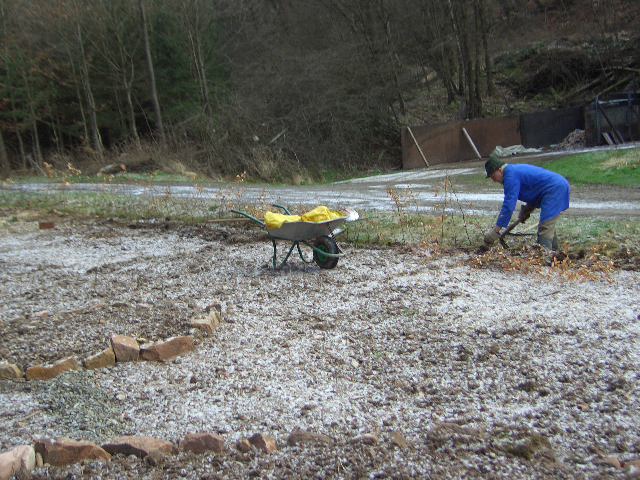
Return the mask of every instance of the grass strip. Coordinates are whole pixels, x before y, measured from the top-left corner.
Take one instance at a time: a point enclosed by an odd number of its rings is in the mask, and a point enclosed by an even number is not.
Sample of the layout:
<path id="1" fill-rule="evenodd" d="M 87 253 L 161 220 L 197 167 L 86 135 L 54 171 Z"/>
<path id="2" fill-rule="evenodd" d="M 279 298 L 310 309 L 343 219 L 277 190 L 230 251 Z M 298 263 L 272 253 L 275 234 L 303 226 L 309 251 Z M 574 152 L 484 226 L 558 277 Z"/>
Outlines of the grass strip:
<path id="1" fill-rule="evenodd" d="M 573 184 L 594 184 L 613 185 L 629 187 L 640 187 L 640 149 L 623 150 L 600 152 L 591 152 L 565 157 L 545 163 L 543 167 L 564 176 Z"/>
<path id="2" fill-rule="evenodd" d="M 256 212 L 260 210 L 254 206 L 230 204 L 228 199 L 212 199 L 197 195 L 187 198 L 179 198 L 169 195 L 117 195 L 99 192 L 60 192 L 50 193 L 0 192 L 0 211 L 3 220 L 0 224 L 0 229 L 23 218 L 44 219 L 52 217 L 63 217 L 79 219 L 115 219 L 123 221 L 166 220 L 187 224 L 199 224 L 228 217 L 230 208 Z M 483 234 L 487 224 L 487 216 L 463 215 L 459 212 L 445 215 L 422 214 L 400 210 L 395 212 L 361 212 L 361 220 L 347 225 L 342 240 L 356 247 L 405 245 L 449 249 L 476 250 L 482 243 Z M 605 254 L 614 254 L 619 251 L 640 252 L 640 219 L 601 219 L 597 218 L 562 216 L 558 224 L 558 234 L 561 243 L 568 252 L 597 247 Z M 506 238 L 511 247 L 535 242 L 535 236 Z M 524 227 L 534 234 L 537 221 L 534 215 Z"/>

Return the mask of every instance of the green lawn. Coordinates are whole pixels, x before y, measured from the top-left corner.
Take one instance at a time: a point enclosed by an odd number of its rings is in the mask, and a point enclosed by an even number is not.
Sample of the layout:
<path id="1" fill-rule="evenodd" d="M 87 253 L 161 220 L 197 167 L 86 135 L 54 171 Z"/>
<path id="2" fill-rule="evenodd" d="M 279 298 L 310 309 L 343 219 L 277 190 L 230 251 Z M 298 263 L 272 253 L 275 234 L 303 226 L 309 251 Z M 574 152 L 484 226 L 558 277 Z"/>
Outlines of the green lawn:
<path id="1" fill-rule="evenodd" d="M 206 182 L 210 182 L 210 180 L 203 178 L 194 178 L 179 174 L 167 173 L 158 171 L 145 173 L 126 172 L 115 175 L 68 175 L 58 174 L 52 177 L 31 175 L 11 177 L 10 181 L 21 184 L 26 183 L 62 183 L 67 182 L 72 184 L 83 183 L 124 183 L 147 184 L 173 185 L 190 184 Z"/>
<path id="2" fill-rule="evenodd" d="M 544 164 L 544 168 L 561 174 L 573 184 L 600 184 L 633 187 L 640 187 L 640 148 L 627 150 L 583 153 L 551 161 Z"/>
<path id="3" fill-rule="evenodd" d="M 220 181 L 200 175 L 196 177 L 158 171 L 152 172 L 125 172 L 112 175 L 78 175 L 58 173 L 52 176 L 36 175 L 23 175 L 10 177 L 9 182 L 22 184 L 29 183 L 67 183 L 74 184 L 83 183 L 94 184 L 98 183 L 131 184 L 176 185 L 192 185 L 197 184 L 203 186 L 214 185 Z M 253 185 L 265 184 L 270 186 L 299 185 L 327 184 L 337 181 L 389 173 L 375 169 L 358 170 L 352 169 L 328 169 L 318 173 L 316 182 L 311 176 L 297 176 L 291 181 L 274 181 L 267 183 L 260 179 L 228 178 L 226 182 L 246 183 Z"/>

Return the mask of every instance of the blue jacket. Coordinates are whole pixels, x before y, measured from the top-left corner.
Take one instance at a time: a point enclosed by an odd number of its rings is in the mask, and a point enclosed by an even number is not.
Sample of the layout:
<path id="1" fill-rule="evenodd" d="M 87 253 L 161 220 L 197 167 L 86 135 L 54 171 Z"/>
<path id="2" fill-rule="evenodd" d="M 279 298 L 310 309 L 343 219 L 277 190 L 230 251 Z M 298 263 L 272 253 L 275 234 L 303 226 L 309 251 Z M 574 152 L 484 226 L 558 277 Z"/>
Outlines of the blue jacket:
<path id="1" fill-rule="evenodd" d="M 540 223 L 543 223 L 554 218 L 569 208 L 570 186 L 567 180 L 561 175 L 536 166 L 525 164 L 509 164 L 504 167 L 504 201 L 496 224 L 503 228 L 507 227 L 518 200 L 526 202 L 529 207 L 541 208 Z"/>

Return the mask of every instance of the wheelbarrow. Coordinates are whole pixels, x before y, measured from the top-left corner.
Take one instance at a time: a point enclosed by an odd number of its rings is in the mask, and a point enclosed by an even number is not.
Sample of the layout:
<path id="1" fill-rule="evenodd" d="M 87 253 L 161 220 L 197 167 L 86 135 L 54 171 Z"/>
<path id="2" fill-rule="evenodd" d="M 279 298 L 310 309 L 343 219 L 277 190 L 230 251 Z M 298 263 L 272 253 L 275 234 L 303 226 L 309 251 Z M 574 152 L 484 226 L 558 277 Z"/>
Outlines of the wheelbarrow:
<path id="1" fill-rule="evenodd" d="M 357 212 L 350 210 L 348 216 L 322 222 L 312 222 L 302 221 L 283 223 L 278 229 L 271 229 L 261 220 L 244 211 L 236 210 L 230 211 L 245 217 L 264 228 L 272 242 L 273 248 L 272 262 L 274 270 L 280 269 L 286 264 L 294 249 L 296 249 L 302 261 L 308 264 L 315 262 L 321 269 L 332 269 L 336 267 L 339 259 L 344 253 L 337 243 L 336 238 L 343 231 L 339 226 L 348 221 L 357 220 L 358 216 Z M 292 242 L 288 252 L 282 261 L 278 264 L 277 245 L 278 240 Z M 300 245 L 308 246 L 312 251 L 312 258 L 305 257 Z M 287 215 L 292 215 L 286 207 L 276 204 L 271 205 L 281 210 Z"/>

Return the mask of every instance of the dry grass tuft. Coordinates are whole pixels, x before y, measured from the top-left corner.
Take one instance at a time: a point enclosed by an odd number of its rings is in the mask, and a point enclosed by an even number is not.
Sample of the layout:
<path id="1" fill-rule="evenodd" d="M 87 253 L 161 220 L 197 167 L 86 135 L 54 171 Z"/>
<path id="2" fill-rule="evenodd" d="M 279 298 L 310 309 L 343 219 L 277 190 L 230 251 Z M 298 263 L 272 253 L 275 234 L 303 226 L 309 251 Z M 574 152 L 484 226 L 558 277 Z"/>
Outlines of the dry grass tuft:
<path id="1" fill-rule="evenodd" d="M 569 281 L 579 282 L 594 281 L 602 281 L 613 282 L 612 274 L 616 269 L 615 262 L 600 252 L 598 247 L 594 247 L 587 253 L 583 255 L 568 255 L 560 253 L 553 257 L 547 252 L 537 246 L 525 246 L 518 250 L 507 250 L 500 247 L 495 247 L 482 254 L 477 255 L 471 259 L 470 264 L 476 268 L 495 268 L 508 272 L 516 272 L 541 276 L 550 278 L 554 277 Z"/>
<path id="2" fill-rule="evenodd" d="M 640 149 L 636 149 L 628 151 L 623 155 L 613 157 L 604 162 L 601 166 L 602 170 L 616 169 L 629 168 L 636 168 L 640 167 Z"/>

